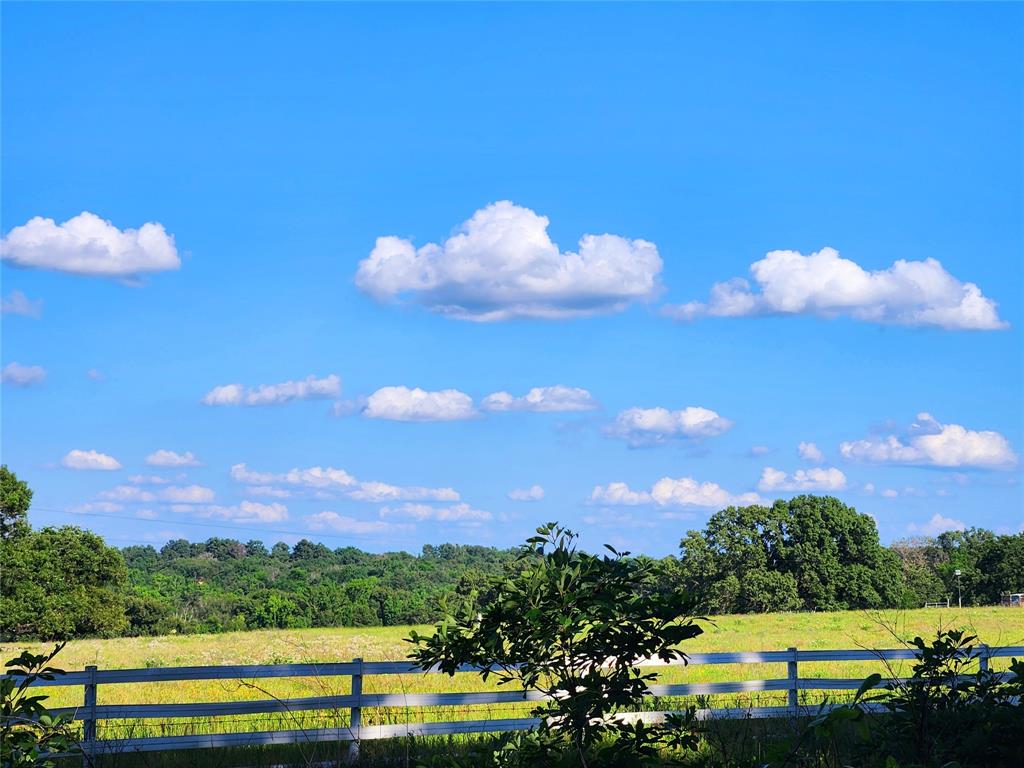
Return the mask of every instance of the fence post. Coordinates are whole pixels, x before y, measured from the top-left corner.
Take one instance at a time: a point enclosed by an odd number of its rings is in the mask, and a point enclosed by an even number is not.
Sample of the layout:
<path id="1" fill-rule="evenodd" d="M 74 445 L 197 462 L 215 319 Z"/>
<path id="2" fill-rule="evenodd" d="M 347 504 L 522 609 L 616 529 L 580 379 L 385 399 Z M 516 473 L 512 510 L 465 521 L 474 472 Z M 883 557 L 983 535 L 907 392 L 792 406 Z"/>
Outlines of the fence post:
<path id="1" fill-rule="evenodd" d="M 988 646 L 984 644 L 980 644 L 978 647 L 979 657 L 979 668 L 981 672 L 987 672 L 989 669 L 989 650 Z"/>
<path id="2" fill-rule="evenodd" d="M 97 700 L 96 665 L 85 666 L 85 671 L 87 675 L 87 681 L 84 687 L 84 703 L 83 738 L 85 745 L 83 752 L 83 766 L 93 766 L 95 753 L 95 743 L 97 734 L 96 713 Z"/>
<path id="3" fill-rule="evenodd" d="M 792 721 L 795 726 L 798 715 L 798 651 L 796 647 L 791 647 L 787 649 L 791 656 L 791 660 L 787 662 L 788 674 L 788 707 Z"/>
<path id="4" fill-rule="evenodd" d="M 359 761 L 359 744 L 361 724 L 361 708 L 360 703 L 363 679 L 363 661 L 361 657 L 353 658 L 353 663 L 356 667 L 356 671 L 351 675 L 351 696 L 355 698 L 355 702 L 350 711 L 350 738 L 347 759 L 351 765 Z"/>

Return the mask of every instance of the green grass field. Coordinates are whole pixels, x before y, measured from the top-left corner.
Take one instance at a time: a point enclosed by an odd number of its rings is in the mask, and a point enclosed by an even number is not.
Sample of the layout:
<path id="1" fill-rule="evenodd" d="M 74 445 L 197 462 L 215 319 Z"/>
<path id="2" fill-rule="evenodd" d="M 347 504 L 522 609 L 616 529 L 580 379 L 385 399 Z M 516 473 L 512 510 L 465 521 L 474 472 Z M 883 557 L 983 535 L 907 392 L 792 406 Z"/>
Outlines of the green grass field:
<path id="1" fill-rule="evenodd" d="M 64 669 L 77 670 L 91 663 L 102 669 L 202 665 L 345 661 L 359 656 L 367 660 L 399 660 L 406 656 L 408 627 L 261 631 L 210 635 L 72 641 L 57 660 Z M 968 628 L 988 645 L 1024 645 L 1024 611 L 1000 608 L 973 608 L 875 612 L 801 613 L 718 617 L 706 625 L 704 634 L 684 647 L 693 652 L 835 648 L 891 648 L 899 645 L 892 632 L 903 638 L 934 635 L 939 628 Z M 349 678 L 259 680 L 259 689 L 240 681 L 205 681 L 99 686 L 99 704 L 176 703 L 228 700 L 301 697 L 349 693 Z M 337 726 L 347 725 L 348 711 L 208 718 L 184 718 L 161 722 L 100 724 L 100 738 L 124 734 L 159 735 Z M 529 708 L 525 703 L 408 710 L 403 708 L 364 710 L 364 724 L 524 716 Z M 487 690 L 494 686 L 469 673 L 455 676 L 412 674 L 364 678 L 364 692 L 396 693 L 457 692 Z M 786 677 L 783 664 L 674 667 L 661 672 L 661 683 L 696 682 Z M 861 678 L 873 671 L 883 671 L 876 662 L 801 664 L 800 676 Z M 785 693 L 769 692 L 715 697 L 711 705 L 784 703 Z M 52 688 L 51 706 L 80 706 L 81 688 Z M 44 649 L 45 644 L 7 644 L 0 647 L 2 658 L 15 656 L 21 648 Z M 651 702 L 659 709 L 683 702 Z"/>

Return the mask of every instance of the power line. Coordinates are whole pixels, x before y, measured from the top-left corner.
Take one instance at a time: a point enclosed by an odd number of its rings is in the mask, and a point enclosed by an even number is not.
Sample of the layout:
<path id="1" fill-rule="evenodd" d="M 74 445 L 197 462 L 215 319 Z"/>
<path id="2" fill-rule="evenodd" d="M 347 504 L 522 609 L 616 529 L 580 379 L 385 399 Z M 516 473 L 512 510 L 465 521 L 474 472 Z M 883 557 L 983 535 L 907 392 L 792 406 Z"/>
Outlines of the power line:
<path id="1" fill-rule="evenodd" d="M 311 534 L 318 537 L 345 540 L 379 541 L 390 539 L 401 541 L 413 541 L 408 537 L 385 537 L 363 536 L 356 534 L 339 534 L 331 533 L 262 528 L 255 531 L 252 527 L 214 522 L 201 522 L 159 518 L 146 518 L 108 513 L 84 512 L 72 512 L 68 510 L 36 506 L 32 506 L 31 510 L 67 515 L 73 517 L 83 516 L 99 518 L 106 518 L 139 522 L 157 523 L 167 525 L 180 525 L 207 528 L 214 528 L 246 531 L 253 534 L 264 533 L 271 533 L 308 538 Z"/>

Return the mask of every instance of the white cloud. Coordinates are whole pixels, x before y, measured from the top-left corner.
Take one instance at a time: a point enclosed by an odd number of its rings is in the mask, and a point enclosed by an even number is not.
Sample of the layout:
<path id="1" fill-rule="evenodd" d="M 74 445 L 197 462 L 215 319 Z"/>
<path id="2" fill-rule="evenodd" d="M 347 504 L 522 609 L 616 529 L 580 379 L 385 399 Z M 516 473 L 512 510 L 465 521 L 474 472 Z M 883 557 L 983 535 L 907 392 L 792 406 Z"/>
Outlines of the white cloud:
<path id="1" fill-rule="evenodd" d="M 0 300 L 0 313 L 18 315 L 34 318 L 38 318 L 42 315 L 43 300 L 31 300 L 22 292 L 18 290 L 14 290 L 9 293 L 7 297 Z"/>
<path id="2" fill-rule="evenodd" d="M 945 517 L 940 514 L 936 513 L 927 522 L 920 525 L 913 523 L 908 524 L 907 531 L 913 534 L 919 534 L 927 536 L 936 536 L 944 532 L 951 531 L 962 531 L 966 529 L 966 524 L 959 520 Z"/>
<path id="3" fill-rule="evenodd" d="M 590 503 L 630 506 L 648 504 L 665 507 L 685 507 L 689 506 L 719 508 L 735 505 L 761 504 L 762 499 L 756 493 L 732 494 L 714 482 L 700 482 L 690 477 L 674 478 L 665 477 L 656 482 L 650 491 L 633 491 L 623 482 L 614 482 L 604 486 L 596 486 L 591 493 Z"/>
<path id="4" fill-rule="evenodd" d="M 748 453 L 750 457 L 758 457 L 763 456 L 770 452 L 770 450 L 767 446 L 761 445 L 756 445 L 751 447 Z"/>
<path id="5" fill-rule="evenodd" d="M 140 509 L 135 512 L 136 517 L 143 519 L 156 519 L 159 517 L 155 511 L 148 509 Z"/>
<path id="6" fill-rule="evenodd" d="M 64 456 L 61 462 L 64 467 L 77 470 L 101 470 L 108 471 L 121 469 L 122 465 L 113 457 L 93 450 L 85 450 L 73 449 Z"/>
<path id="7" fill-rule="evenodd" d="M 863 492 L 869 495 L 875 493 L 875 485 L 872 483 L 866 483 L 863 487 Z"/>
<path id="8" fill-rule="evenodd" d="M 508 492 L 508 498 L 512 500 L 528 502 L 542 500 L 545 495 L 544 489 L 539 485 L 533 485 L 528 488 L 520 488 L 514 489 Z"/>
<path id="9" fill-rule="evenodd" d="M 375 534 L 387 534 L 411 529 L 411 525 L 390 523 L 382 520 L 363 521 L 352 517 L 340 515 L 332 511 L 324 511 L 304 517 L 307 528 L 318 531 L 328 529 L 339 533 L 360 535 Z"/>
<path id="10" fill-rule="evenodd" d="M 21 388 L 26 388 L 40 385 L 44 383 L 47 374 L 43 367 L 36 365 L 26 366 L 12 361 L 0 371 L 0 380 L 5 385 Z"/>
<path id="11" fill-rule="evenodd" d="M 450 389 L 432 392 L 417 388 L 410 389 L 404 386 L 387 386 L 379 389 L 369 396 L 362 414 L 367 418 L 412 422 L 447 421 L 470 419 L 477 415 L 472 399 L 466 394 L 454 389 Z"/>
<path id="12" fill-rule="evenodd" d="M 578 252 L 562 252 L 547 234 L 549 220 L 529 209 L 502 200 L 479 210 L 442 244 L 430 243 L 417 249 L 410 240 L 392 236 L 380 237 L 368 258 L 360 262 L 355 281 L 357 286 L 380 302 L 408 297 L 434 312 L 465 320 L 496 321 L 519 317 L 551 319 L 584 316 L 624 310 L 631 302 L 652 299 L 658 294 L 662 261 L 654 244 L 641 239 L 633 240 L 609 234 L 582 236 Z"/>
<path id="13" fill-rule="evenodd" d="M 86 373 L 87 378 L 93 381 L 102 381 L 106 379 L 106 376 L 99 370 L 94 368 L 90 368 Z"/>
<path id="14" fill-rule="evenodd" d="M 161 467 L 191 467 L 200 466 L 200 462 L 191 451 L 180 454 L 170 450 L 164 449 L 160 449 L 146 456 L 145 461 L 146 465 Z"/>
<path id="15" fill-rule="evenodd" d="M 524 396 L 516 397 L 505 391 L 497 392 L 487 396 L 480 404 L 483 409 L 489 411 L 571 412 L 595 410 L 599 405 L 588 390 L 579 388 L 556 385 L 545 387 L 534 387 Z"/>
<path id="16" fill-rule="evenodd" d="M 214 491 L 210 488 L 198 485 L 180 486 L 171 486 L 158 490 L 158 498 L 163 501 L 184 504 L 199 504 L 211 502 L 215 496 Z"/>
<path id="17" fill-rule="evenodd" d="M 114 488 L 100 493 L 100 498 L 121 502 L 150 502 L 155 500 L 156 496 L 150 492 L 133 485 L 119 485 Z"/>
<path id="18" fill-rule="evenodd" d="M 690 406 L 680 410 L 673 411 L 660 407 L 646 409 L 640 408 L 631 408 L 619 413 L 613 424 L 606 429 L 607 435 L 625 440 L 634 446 L 653 445 L 662 444 L 673 439 L 695 439 L 720 435 L 732 427 L 732 422 L 710 409 Z"/>
<path id="19" fill-rule="evenodd" d="M 128 478 L 129 482 L 136 485 L 163 485 L 168 483 L 169 481 L 162 477 L 154 475 L 133 475 Z"/>
<path id="20" fill-rule="evenodd" d="M 82 504 L 68 509 L 69 512 L 76 513 L 88 513 L 92 512 L 107 513 L 115 513 L 123 511 L 124 507 L 122 504 L 106 501 L 92 502 Z"/>
<path id="21" fill-rule="evenodd" d="M 625 482 L 612 482 L 604 486 L 595 486 L 590 497 L 590 502 L 618 506 L 632 506 L 652 503 L 652 497 L 648 491 L 632 491 Z"/>
<path id="22" fill-rule="evenodd" d="M 800 442 L 798 446 L 798 453 L 801 458 L 809 462 L 819 464 L 825 461 L 824 455 L 815 443 L 811 442 Z"/>
<path id="23" fill-rule="evenodd" d="M 278 503 L 266 504 L 248 501 L 243 501 L 236 505 L 229 506 L 211 505 L 201 508 L 193 508 L 197 513 L 204 517 L 216 517 L 242 523 L 260 523 L 279 522 L 288 519 L 288 511 L 285 505 Z"/>
<path id="24" fill-rule="evenodd" d="M 14 228 L 0 242 L 0 258 L 18 266 L 51 270 L 89 276 L 132 277 L 145 273 L 179 269 L 180 263 L 173 236 L 168 235 L 162 225 L 154 222 L 146 223 L 138 229 L 120 229 L 92 213 L 84 212 L 58 225 L 52 218 L 34 217 L 25 224 Z"/>
<path id="25" fill-rule="evenodd" d="M 460 496 L 453 488 L 431 488 L 415 486 L 402 487 L 374 481 L 360 482 L 358 487 L 346 494 L 354 500 L 371 502 L 392 501 L 420 501 L 424 500 L 443 501 L 458 501 Z"/>
<path id="26" fill-rule="evenodd" d="M 410 518 L 418 521 L 433 520 L 443 522 L 478 523 L 492 519 L 492 514 L 486 511 L 475 509 L 464 503 L 455 504 L 447 507 L 435 507 L 425 504 L 406 503 L 396 507 L 382 507 L 379 512 L 381 518 L 398 517 Z"/>
<path id="27" fill-rule="evenodd" d="M 842 490 L 846 487 L 847 479 L 844 473 L 836 468 L 824 468 L 798 469 L 791 475 L 771 467 L 764 467 L 758 488 L 763 492 L 784 491 L 807 491 L 811 490 L 832 491 Z"/>
<path id="28" fill-rule="evenodd" d="M 288 498 L 292 496 L 292 493 L 286 489 L 277 488 L 272 486 L 262 485 L 248 486 L 244 492 L 248 495 L 259 497 Z"/>
<path id="29" fill-rule="evenodd" d="M 290 492 L 272 486 L 281 485 L 315 489 L 325 498 L 329 498 L 325 491 L 340 491 L 353 500 L 364 502 L 415 501 L 460 501 L 460 493 L 449 487 L 399 486 L 377 481 L 359 481 L 345 470 L 329 467 L 294 468 L 284 473 L 257 472 L 249 469 L 245 463 L 231 466 L 230 475 L 234 481 L 248 485 L 247 492 L 253 495 L 286 497 Z"/>
<path id="30" fill-rule="evenodd" d="M 677 319 L 688 320 L 705 315 L 728 317 L 768 314 L 808 314 L 829 317 L 843 316 L 870 322 L 916 326 L 931 326 L 959 330 L 994 330 L 1009 327 L 998 316 L 995 302 L 983 296 L 977 284 L 961 282 L 948 273 L 937 260 L 913 261 L 899 260 L 885 270 L 867 271 L 853 261 L 842 258 L 836 250 L 827 247 L 806 257 L 797 251 L 781 250 L 769 252 L 765 258 L 751 265 L 750 270 L 759 290 L 752 290 L 748 280 L 738 278 L 713 286 L 709 301 L 665 306 L 662 312 Z"/>
<path id="31" fill-rule="evenodd" d="M 210 390 L 202 399 L 203 404 L 213 406 L 257 406 L 282 404 L 295 400 L 329 399 L 339 397 L 341 393 L 341 380 L 339 376 L 332 374 L 320 379 L 310 374 L 303 380 L 260 385 L 254 388 L 247 388 L 237 383 L 217 386 Z"/>
<path id="32" fill-rule="evenodd" d="M 253 485 L 268 485 L 276 483 L 322 489 L 327 488 L 346 488 L 354 485 L 358 482 L 353 476 L 344 470 L 331 467 L 294 468 L 284 473 L 278 473 L 258 472 L 250 470 L 244 462 L 232 466 L 230 470 L 230 477 L 237 482 Z"/>
<path id="33" fill-rule="evenodd" d="M 920 413 L 905 437 L 889 436 L 840 443 L 840 451 L 845 459 L 873 462 L 950 467 L 981 467 L 988 468 L 1013 467 L 1018 459 L 1006 437 L 996 431 L 974 431 L 957 424 L 941 424 L 928 413 Z"/>

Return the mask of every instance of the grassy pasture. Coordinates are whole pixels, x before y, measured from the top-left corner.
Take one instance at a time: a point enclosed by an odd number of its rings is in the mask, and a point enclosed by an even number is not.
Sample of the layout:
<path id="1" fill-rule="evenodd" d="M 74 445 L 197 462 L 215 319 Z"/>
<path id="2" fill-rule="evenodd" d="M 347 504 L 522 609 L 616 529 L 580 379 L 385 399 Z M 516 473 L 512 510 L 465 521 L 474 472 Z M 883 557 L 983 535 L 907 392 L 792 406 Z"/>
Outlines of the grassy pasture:
<path id="1" fill-rule="evenodd" d="M 71 641 L 57 660 L 64 669 L 76 670 L 93 663 L 101 669 L 231 664 L 259 664 L 342 661 L 362 656 L 366 661 L 403 659 L 408 650 L 407 627 L 259 631 L 213 635 Z M 941 626 L 970 629 L 989 645 L 1024 645 L 1024 611 L 999 608 L 972 608 L 874 612 L 800 613 L 717 617 L 706 625 L 704 634 L 684 646 L 690 652 L 780 650 L 792 646 L 802 649 L 898 647 L 892 632 L 903 638 L 933 635 Z M 349 678 L 244 680 L 222 680 L 99 686 L 98 704 L 174 703 L 315 696 L 349 693 Z M 100 738 L 126 734 L 155 735 L 346 726 L 348 710 L 208 718 L 182 718 L 161 722 L 100 724 Z M 461 707 L 364 710 L 364 724 L 526 716 L 528 704 L 499 704 Z M 364 677 L 365 693 L 416 693 L 481 691 L 496 687 L 469 673 L 455 676 L 413 674 Z M 780 678 L 787 674 L 783 664 L 675 667 L 662 670 L 659 682 L 671 683 Z M 878 663 L 832 662 L 800 665 L 800 676 L 861 678 L 874 671 L 883 671 Z M 710 706 L 786 703 L 784 691 L 714 696 Z M 81 688 L 50 688 L 52 706 L 80 706 Z M 4 660 L 25 647 L 41 650 L 46 644 L 9 644 L 0 646 Z M 680 706 L 683 701 L 651 701 L 652 709 Z"/>

